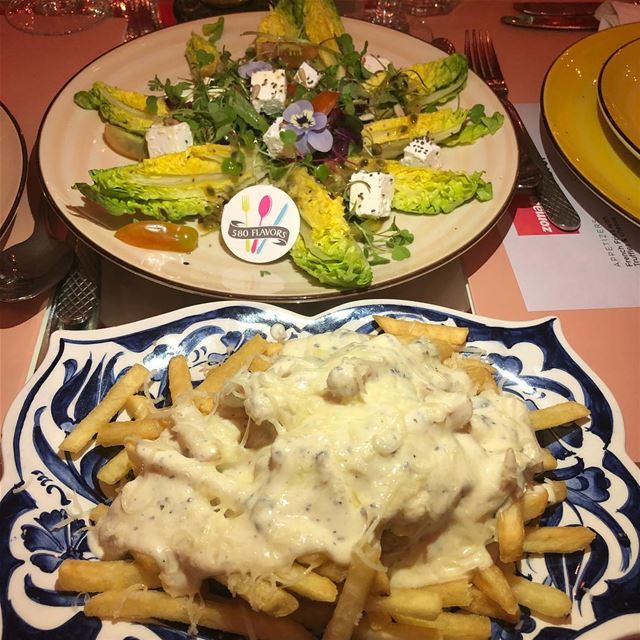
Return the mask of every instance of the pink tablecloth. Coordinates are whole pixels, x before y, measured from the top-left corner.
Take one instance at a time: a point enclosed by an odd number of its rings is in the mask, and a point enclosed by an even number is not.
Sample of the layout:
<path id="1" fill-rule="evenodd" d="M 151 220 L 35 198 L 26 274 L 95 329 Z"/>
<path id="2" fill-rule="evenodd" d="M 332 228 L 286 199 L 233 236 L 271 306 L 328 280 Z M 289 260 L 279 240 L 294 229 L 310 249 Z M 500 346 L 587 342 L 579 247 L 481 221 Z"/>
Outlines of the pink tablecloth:
<path id="1" fill-rule="evenodd" d="M 123 42 L 127 22 L 122 19 L 108 19 L 85 31 L 65 36 L 36 36 L 27 34 L 13 28 L 0 15 L 0 99 L 16 118 L 24 136 L 30 155 L 33 150 L 40 122 L 49 104 L 64 83 L 74 74 L 101 54 Z M 24 384 L 29 368 L 43 314 L 48 298 L 46 294 L 31 301 L 0 306 L 0 414 L 3 419 L 14 397 Z M 32 208 L 38 207 L 41 196 L 31 181 L 25 190 L 12 231 L 1 247 L 10 246 L 28 237 L 33 229 Z"/>

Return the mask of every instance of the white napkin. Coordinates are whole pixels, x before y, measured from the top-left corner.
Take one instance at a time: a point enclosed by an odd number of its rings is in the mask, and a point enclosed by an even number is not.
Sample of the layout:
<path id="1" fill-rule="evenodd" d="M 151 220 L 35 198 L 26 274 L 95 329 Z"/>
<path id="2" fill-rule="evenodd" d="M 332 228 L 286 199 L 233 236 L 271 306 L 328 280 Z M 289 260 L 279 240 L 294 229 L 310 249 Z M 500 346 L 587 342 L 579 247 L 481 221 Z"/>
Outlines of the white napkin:
<path id="1" fill-rule="evenodd" d="M 634 22 L 640 22 L 640 5 L 627 2 L 622 2 L 614 0 L 605 0 L 596 10 L 594 15 L 599 21 L 599 31 L 611 27 Z"/>

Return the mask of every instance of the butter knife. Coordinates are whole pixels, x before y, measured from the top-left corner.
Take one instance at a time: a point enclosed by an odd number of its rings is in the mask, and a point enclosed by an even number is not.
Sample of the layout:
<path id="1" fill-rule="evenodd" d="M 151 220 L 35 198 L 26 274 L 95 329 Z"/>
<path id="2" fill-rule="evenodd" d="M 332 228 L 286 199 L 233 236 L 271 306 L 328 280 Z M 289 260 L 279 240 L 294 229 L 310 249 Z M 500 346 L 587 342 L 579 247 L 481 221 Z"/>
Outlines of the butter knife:
<path id="1" fill-rule="evenodd" d="M 518 12 L 530 15 L 563 16 L 592 15 L 600 4 L 599 2 L 546 2 L 517 2 L 513 4 L 513 8 Z"/>
<path id="2" fill-rule="evenodd" d="M 501 16 L 501 22 L 511 26 L 530 28 L 561 30 L 598 30 L 599 26 L 599 20 L 592 15 L 576 15 L 572 16 L 562 15 L 520 15 L 516 16 Z"/>

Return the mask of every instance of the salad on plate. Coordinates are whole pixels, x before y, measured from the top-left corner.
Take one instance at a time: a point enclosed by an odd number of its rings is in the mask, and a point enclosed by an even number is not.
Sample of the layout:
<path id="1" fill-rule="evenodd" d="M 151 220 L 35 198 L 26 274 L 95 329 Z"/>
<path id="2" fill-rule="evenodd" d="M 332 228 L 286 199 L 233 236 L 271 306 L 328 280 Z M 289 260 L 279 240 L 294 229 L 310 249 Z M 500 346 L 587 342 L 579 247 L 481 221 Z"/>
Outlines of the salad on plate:
<path id="1" fill-rule="evenodd" d="M 136 163 L 89 171 L 91 180 L 73 185 L 86 199 L 97 203 L 114 216 L 132 215 L 134 221 L 118 229 L 116 236 L 125 243 L 145 248 L 190 252 L 197 247 L 200 234 L 218 230 L 223 207 L 235 194 L 254 184 L 271 184 L 288 193 L 299 210 L 302 227 L 288 255 L 294 264 L 316 282 L 342 289 L 362 289 L 372 284 L 374 266 L 409 257 L 414 234 L 403 228 L 402 216 L 447 214 L 472 200 L 483 202 L 492 199 L 492 184 L 483 178 L 482 168 L 467 172 L 442 166 L 440 149 L 468 145 L 497 131 L 503 123 L 502 113 L 487 114 L 482 103 L 462 109 L 457 100 L 467 81 L 468 60 L 458 53 L 397 69 L 391 61 L 355 46 L 331 0 L 281 0 L 257 23 L 252 43 L 239 58 L 218 44 L 224 31 L 224 17 L 203 26 L 200 33 L 193 32 L 184 47 L 191 78 L 150 78 L 148 94 L 99 82 L 73 96 L 78 107 L 96 110 L 104 123 L 104 138 L 111 148 Z"/>

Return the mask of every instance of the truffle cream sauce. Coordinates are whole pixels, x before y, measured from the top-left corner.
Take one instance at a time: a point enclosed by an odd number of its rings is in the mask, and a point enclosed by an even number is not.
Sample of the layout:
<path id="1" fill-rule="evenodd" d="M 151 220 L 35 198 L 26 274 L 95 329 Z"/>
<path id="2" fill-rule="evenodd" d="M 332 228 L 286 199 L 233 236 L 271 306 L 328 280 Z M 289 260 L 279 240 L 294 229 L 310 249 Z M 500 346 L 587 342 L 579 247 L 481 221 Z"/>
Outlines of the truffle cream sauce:
<path id="1" fill-rule="evenodd" d="M 218 414 L 203 416 L 188 398 L 180 398 L 171 412 L 175 425 L 154 441 L 140 441 L 135 449 L 143 467 L 139 475 L 124 486 L 108 512 L 89 533 L 91 548 L 100 558 L 117 559 L 132 551 L 148 553 L 158 561 L 164 588 L 173 595 L 195 593 L 205 577 L 243 572 L 258 577 L 287 569 L 300 555 L 322 552 L 337 563 L 348 565 L 352 551 L 366 537 L 382 531 L 392 586 L 409 587 L 451 580 L 474 568 L 491 564 L 485 545 L 494 535 L 495 513 L 519 490 L 541 463 L 541 451 L 530 428 L 526 406 L 516 397 L 489 392 L 473 396 L 473 385 L 466 372 L 441 364 L 435 346 L 425 339 L 406 344 L 389 335 L 367 336 L 345 330 L 287 341 L 278 358 L 266 372 L 240 373 L 226 383 L 219 396 L 219 407 L 243 407 L 249 419 L 249 447 L 238 424 Z"/>

